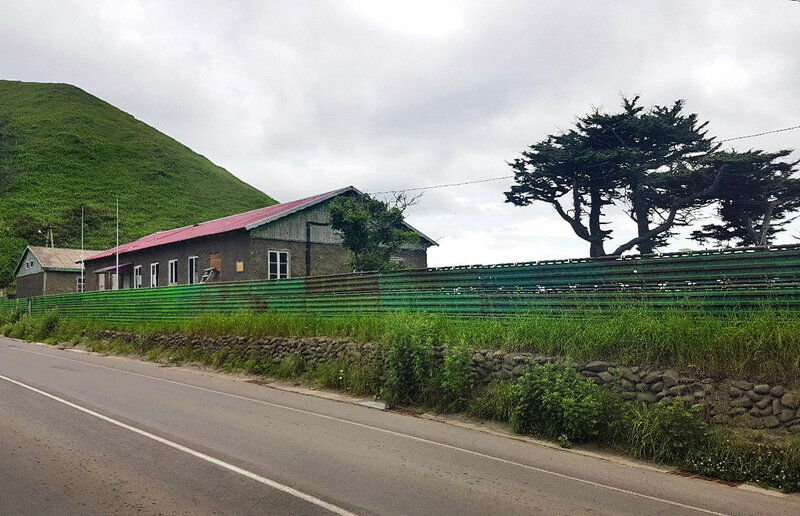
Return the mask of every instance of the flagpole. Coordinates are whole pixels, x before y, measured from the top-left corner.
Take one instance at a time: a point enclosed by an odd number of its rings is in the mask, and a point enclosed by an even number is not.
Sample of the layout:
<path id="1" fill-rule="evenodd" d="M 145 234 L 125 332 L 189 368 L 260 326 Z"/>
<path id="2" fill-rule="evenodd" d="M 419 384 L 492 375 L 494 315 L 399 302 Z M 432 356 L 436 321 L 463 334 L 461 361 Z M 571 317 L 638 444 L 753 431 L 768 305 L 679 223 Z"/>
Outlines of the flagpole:
<path id="1" fill-rule="evenodd" d="M 84 250 L 84 207 L 82 204 L 81 211 L 81 292 L 85 292 L 85 264 L 84 259 L 85 255 Z"/>
<path id="2" fill-rule="evenodd" d="M 116 289 L 120 289 L 119 266 L 119 200 L 117 196 L 116 203 L 116 254 L 116 276 L 115 274 L 116 282 Z"/>

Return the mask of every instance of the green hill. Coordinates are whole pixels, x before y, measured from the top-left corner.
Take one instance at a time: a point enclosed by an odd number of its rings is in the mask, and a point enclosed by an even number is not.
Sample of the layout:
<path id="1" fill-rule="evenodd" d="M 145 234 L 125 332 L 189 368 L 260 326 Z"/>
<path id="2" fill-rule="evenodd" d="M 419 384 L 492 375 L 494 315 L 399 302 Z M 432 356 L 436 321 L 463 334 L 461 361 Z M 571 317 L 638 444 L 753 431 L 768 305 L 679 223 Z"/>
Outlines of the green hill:
<path id="1" fill-rule="evenodd" d="M 55 246 L 76 247 L 80 245 L 81 205 L 85 207 L 85 246 L 90 249 L 108 248 L 114 244 L 115 200 L 120 197 L 120 239 L 124 242 L 158 231 L 245 211 L 276 203 L 273 199 L 238 179 L 222 168 L 178 142 L 126 113 L 74 86 L 63 84 L 43 84 L 0 80 L 0 288 L 13 280 L 13 269 L 26 243 L 43 246 L 47 225 L 53 225 Z"/>

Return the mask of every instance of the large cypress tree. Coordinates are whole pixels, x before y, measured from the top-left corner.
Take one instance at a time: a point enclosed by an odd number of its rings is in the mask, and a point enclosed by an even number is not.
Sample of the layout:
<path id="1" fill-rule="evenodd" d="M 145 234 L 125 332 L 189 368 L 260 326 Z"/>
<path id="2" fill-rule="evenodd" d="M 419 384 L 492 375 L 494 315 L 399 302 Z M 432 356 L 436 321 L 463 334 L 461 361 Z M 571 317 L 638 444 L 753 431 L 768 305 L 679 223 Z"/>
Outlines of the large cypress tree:
<path id="1" fill-rule="evenodd" d="M 718 186 L 723 169 L 720 164 L 706 159 L 719 147 L 706 132 L 706 123 L 699 123 L 697 114 L 684 114 L 684 101 L 679 100 L 668 106 L 655 106 L 648 110 L 641 108 L 638 97 L 623 98 L 622 111 L 610 115 L 597 110 L 578 119 L 573 129 L 547 138 L 531 146 L 509 165 L 514 169 L 515 183 L 506 194 L 506 201 L 519 206 L 528 205 L 536 201 L 549 203 L 564 220 L 568 222 L 577 236 L 590 243 L 590 256 L 605 256 L 604 242 L 610 238 L 612 230 L 604 228 L 604 209 L 620 200 L 637 226 L 637 235 L 616 248 L 611 254 L 620 254 L 637 246 L 641 253 L 650 253 L 659 245 L 663 245 L 675 226 L 688 223 L 694 209 L 710 202 L 710 196 Z"/>

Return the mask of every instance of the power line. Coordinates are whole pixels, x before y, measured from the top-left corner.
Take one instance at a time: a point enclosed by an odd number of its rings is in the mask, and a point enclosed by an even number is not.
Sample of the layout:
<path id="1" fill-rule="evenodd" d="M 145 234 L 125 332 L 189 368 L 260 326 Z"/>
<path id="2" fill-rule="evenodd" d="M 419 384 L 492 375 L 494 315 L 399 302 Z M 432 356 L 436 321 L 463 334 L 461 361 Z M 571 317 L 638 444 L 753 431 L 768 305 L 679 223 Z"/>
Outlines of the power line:
<path id="1" fill-rule="evenodd" d="M 514 178 L 512 174 L 507 176 L 503 176 L 478 180 L 460 182 L 456 183 L 442 184 L 423 187 L 409 188 L 403 189 L 372 192 L 374 194 L 382 194 L 424 190 L 434 189 L 472 184 L 482 183 L 505 179 Z"/>
<path id="2" fill-rule="evenodd" d="M 373 194 L 389 194 L 413 191 L 420 191 L 459 186 L 490 182 L 500 180 L 513 178 L 515 175 L 508 175 L 491 178 L 453 183 L 433 185 L 424 187 L 420 187 L 400 189 L 375 192 L 370 192 Z M 771 134 L 784 132 L 793 130 L 800 129 L 800 125 L 790 127 L 735 137 L 719 140 L 717 141 L 720 143 L 751 138 Z"/>
<path id="3" fill-rule="evenodd" d="M 792 130 L 800 129 L 800 125 L 779 129 L 757 133 L 749 135 L 735 137 L 719 140 L 720 143 L 729 141 L 738 140 L 760 136 L 777 133 L 784 132 Z"/>

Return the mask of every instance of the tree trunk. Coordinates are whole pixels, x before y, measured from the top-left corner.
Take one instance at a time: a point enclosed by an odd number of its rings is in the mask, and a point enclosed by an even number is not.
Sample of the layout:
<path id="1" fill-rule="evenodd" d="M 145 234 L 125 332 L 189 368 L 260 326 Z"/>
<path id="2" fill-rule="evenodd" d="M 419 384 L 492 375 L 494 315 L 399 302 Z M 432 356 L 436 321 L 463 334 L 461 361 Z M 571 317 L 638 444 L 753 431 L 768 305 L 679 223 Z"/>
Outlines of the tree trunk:
<path id="1" fill-rule="evenodd" d="M 768 243 L 769 232 L 771 225 L 771 221 L 773 213 L 775 208 L 778 203 L 778 200 L 774 200 L 776 201 L 769 202 L 765 211 L 762 223 L 759 242 L 758 245 L 762 246 L 766 246 Z"/>
<path id="2" fill-rule="evenodd" d="M 648 212 L 644 196 L 644 192 L 641 184 L 637 182 L 633 185 L 631 198 L 634 217 L 637 225 L 637 236 L 642 237 L 650 232 Z M 648 238 L 638 243 L 637 248 L 641 254 L 652 254 L 654 251 L 652 239 Z"/>
<path id="3" fill-rule="evenodd" d="M 590 257 L 597 257 L 605 256 L 604 243 L 603 245 L 604 237 L 601 225 L 601 219 L 603 202 L 601 193 L 599 187 L 592 185 L 590 188 L 589 231 L 592 238 L 590 241 Z"/>

